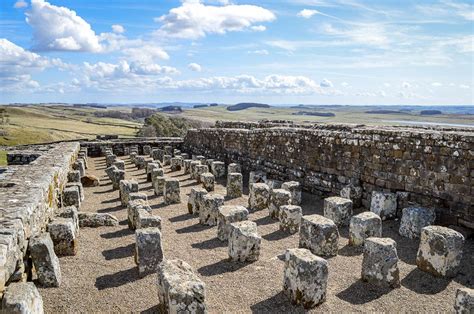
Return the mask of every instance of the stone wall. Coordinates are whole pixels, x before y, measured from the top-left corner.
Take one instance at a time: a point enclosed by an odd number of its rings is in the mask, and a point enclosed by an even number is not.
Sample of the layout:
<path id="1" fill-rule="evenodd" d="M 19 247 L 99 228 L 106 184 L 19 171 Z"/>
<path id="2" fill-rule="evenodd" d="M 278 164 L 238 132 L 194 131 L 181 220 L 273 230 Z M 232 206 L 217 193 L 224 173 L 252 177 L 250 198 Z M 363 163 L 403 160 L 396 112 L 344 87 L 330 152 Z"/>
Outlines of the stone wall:
<path id="1" fill-rule="evenodd" d="M 36 146 L 36 150 L 39 155 L 35 160 L 26 165 L 4 167 L 0 173 L 0 293 L 4 288 L 6 283 L 19 277 L 25 271 L 24 260 L 27 250 L 29 238 L 45 229 L 47 223 L 52 216 L 59 203 L 62 190 L 67 181 L 67 174 L 76 158 L 79 150 L 79 142 L 62 143 Z M 27 149 L 33 151 L 33 145 Z"/>
<path id="2" fill-rule="evenodd" d="M 173 148 L 180 149 L 183 142 L 183 138 L 171 137 L 161 137 L 157 138 L 139 138 L 103 140 L 86 141 L 82 141 L 81 144 L 82 147 L 88 147 L 88 156 L 95 157 L 102 156 L 105 147 L 109 147 L 113 149 L 114 153 L 119 156 L 125 155 L 125 151 L 127 147 L 137 146 L 139 150 L 139 154 L 143 154 L 143 146 L 148 145 L 154 148 L 159 148 L 163 149 L 165 145 L 166 146 L 172 146 Z"/>
<path id="3" fill-rule="evenodd" d="M 262 170 L 267 172 L 271 178 L 281 180 L 296 180 L 302 183 L 304 189 L 323 196 L 339 194 L 341 188 L 351 182 L 363 186 L 363 205 L 368 208 L 372 190 L 385 190 L 395 192 L 409 192 L 407 201 L 436 208 L 439 222 L 446 224 L 459 223 L 473 228 L 474 222 L 474 133 L 463 130 L 450 131 L 441 129 L 433 130 L 418 128 L 353 126 L 349 125 L 318 125 L 311 128 L 288 128 L 284 127 L 243 129 L 213 128 L 187 131 L 182 150 L 195 154 L 202 154 L 207 157 L 225 161 L 241 163 L 246 171 L 255 170 Z"/>

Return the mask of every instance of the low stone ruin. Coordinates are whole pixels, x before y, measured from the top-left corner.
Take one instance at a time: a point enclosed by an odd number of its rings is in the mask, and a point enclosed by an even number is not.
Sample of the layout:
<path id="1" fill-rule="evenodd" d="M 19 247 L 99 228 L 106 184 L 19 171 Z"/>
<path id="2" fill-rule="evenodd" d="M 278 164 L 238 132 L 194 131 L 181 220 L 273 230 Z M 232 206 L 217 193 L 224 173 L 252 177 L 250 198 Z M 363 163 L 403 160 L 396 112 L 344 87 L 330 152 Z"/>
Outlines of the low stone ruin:
<path id="1" fill-rule="evenodd" d="M 389 238 L 380 238 L 370 237 L 364 240 L 364 251 L 361 276 L 363 281 L 373 282 L 382 285 L 388 285 L 394 288 L 400 286 L 398 263 L 398 258 L 396 246 L 396 242 Z"/>
<path id="2" fill-rule="evenodd" d="M 238 222 L 232 223 L 229 226 L 228 251 L 230 259 L 234 261 L 238 261 L 243 262 L 248 261 L 250 262 L 258 260 L 260 253 L 260 247 L 262 239 L 257 232 L 257 226 L 255 222 L 249 221 L 242 221 Z"/>
<path id="3" fill-rule="evenodd" d="M 299 247 L 309 249 L 313 254 L 324 257 L 329 257 L 337 255 L 338 251 L 338 247 L 339 233 L 336 225 L 332 220 L 316 214 L 314 215 L 302 216 L 299 237 Z"/>

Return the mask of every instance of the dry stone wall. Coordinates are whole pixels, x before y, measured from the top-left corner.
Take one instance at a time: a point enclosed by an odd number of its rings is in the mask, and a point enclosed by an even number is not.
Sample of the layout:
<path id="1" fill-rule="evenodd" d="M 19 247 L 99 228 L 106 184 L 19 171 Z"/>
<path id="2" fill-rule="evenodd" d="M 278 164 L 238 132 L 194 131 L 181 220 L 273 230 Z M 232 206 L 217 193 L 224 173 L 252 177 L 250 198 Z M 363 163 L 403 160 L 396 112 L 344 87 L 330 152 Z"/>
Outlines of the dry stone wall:
<path id="1" fill-rule="evenodd" d="M 286 181 L 293 180 L 299 181 L 304 189 L 323 196 L 338 195 L 342 188 L 350 183 L 363 187 L 363 205 L 368 208 L 372 191 L 377 190 L 400 192 L 400 205 L 411 202 L 436 208 L 438 221 L 445 224 L 459 223 L 470 227 L 474 227 L 474 131 L 456 130 L 386 127 L 374 127 L 350 125 L 320 125 L 309 128 L 290 127 L 222 128 L 225 124 L 221 123 L 212 128 L 188 131 L 183 144 L 183 150 L 193 154 L 199 154 L 229 163 L 236 162 L 242 164 L 247 172 L 253 170 L 264 170 L 270 178 Z"/>
<path id="2" fill-rule="evenodd" d="M 55 144 L 34 146 L 28 148 L 31 152 L 35 151 L 39 156 L 28 164 L 24 165 L 9 166 L 0 170 L 0 294 L 4 289 L 6 283 L 23 274 L 24 270 L 24 259 L 27 253 L 28 239 L 44 230 L 49 220 L 53 217 L 54 211 L 59 206 L 61 192 L 67 182 L 67 176 L 72 164 L 76 159 L 79 149 L 79 142 L 67 142 Z"/>
<path id="3" fill-rule="evenodd" d="M 134 146 L 138 147 L 138 151 L 139 155 L 146 155 L 143 150 L 143 146 L 150 146 L 153 148 L 160 148 L 162 149 L 166 146 L 172 146 L 173 148 L 180 149 L 182 144 L 183 140 L 182 138 L 172 137 L 159 137 L 157 138 L 141 138 L 119 139 L 102 140 L 86 141 L 82 141 L 81 144 L 82 147 L 87 147 L 88 151 L 88 155 L 92 157 L 98 157 L 104 155 L 105 148 L 111 148 L 116 155 L 119 156 L 127 155 L 127 149 Z"/>

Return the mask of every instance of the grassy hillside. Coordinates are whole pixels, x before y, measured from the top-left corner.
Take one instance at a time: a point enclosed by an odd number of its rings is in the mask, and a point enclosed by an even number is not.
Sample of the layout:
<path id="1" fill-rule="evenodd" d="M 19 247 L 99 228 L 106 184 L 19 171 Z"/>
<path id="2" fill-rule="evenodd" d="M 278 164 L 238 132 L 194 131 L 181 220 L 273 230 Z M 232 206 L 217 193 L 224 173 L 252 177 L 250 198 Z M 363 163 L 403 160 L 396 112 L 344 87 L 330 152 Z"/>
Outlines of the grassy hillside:
<path id="1" fill-rule="evenodd" d="M 11 107 L 5 107 L 8 121 L 0 126 L 0 145 L 10 145 L 27 144 L 76 139 L 91 138 L 95 138 L 99 134 L 115 134 L 125 137 L 131 137 L 135 136 L 141 126 L 141 123 L 117 119 L 95 117 L 93 113 L 99 109 L 85 108 L 77 108 L 61 106 L 41 106 Z"/>

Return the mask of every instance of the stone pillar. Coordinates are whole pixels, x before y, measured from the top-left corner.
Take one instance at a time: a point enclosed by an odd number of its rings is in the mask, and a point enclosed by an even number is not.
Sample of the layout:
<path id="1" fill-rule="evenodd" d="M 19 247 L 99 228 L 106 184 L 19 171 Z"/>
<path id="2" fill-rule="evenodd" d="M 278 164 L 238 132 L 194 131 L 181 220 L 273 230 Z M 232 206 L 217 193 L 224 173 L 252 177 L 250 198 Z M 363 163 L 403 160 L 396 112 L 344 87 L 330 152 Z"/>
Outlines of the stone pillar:
<path id="1" fill-rule="evenodd" d="M 41 296 L 38 290 L 35 285 L 31 282 L 14 282 L 9 284 L 5 291 L 3 295 L 1 311 L 2 313 L 43 314 L 43 301 Z"/>
<path id="2" fill-rule="evenodd" d="M 125 162 L 121 160 L 116 160 L 112 165 L 116 167 L 120 170 L 125 170 Z"/>
<path id="3" fill-rule="evenodd" d="M 171 171 L 180 171 L 182 169 L 183 165 L 183 161 L 182 157 L 172 157 L 170 163 L 171 167 Z"/>
<path id="4" fill-rule="evenodd" d="M 77 170 L 73 170 L 68 172 L 68 182 L 75 182 L 80 183 L 81 181 L 81 176 L 79 171 Z"/>
<path id="5" fill-rule="evenodd" d="M 353 202 L 353 206 L 354 208 L 358 208 L 362 206 L 362 191 L 363 193 L 362 187 L 349 184 L 341 189 L 340 194 L 341 197 L 344 198 L 349 199 Z"/>
<path id="6" fill-rule="evenodd" d="M 39 284 L 44 287 L 59 287 L 61 282 L 61 274 L 59 260 L 54 251 L 54 246 L 49 233 L 42 233 L 29 239 L 29 246 L 30 254 L 37 273 Z"/>
<path id="7" fill-rule="evenodd" d="M 78 244 L 77 246 L 76 231 L 76 225 L 72 218 L 59 218 L 61 217 L 53 219 L 47 226 L 47 229 L 53 242 L 55 254 L 58 256 L 72 256 L 77 254 Z"/>
<path id="8" fill-rule="evenodd" d="M 224 203 L 224 198 L 222 195 L 214 193 L 210 193 L 202 196 L 202 203 L 199 210 L 199 216 L 200 224 L 205 225 L 213 226 L 217 224 L 217 220 L 219 209 Z"/>
<path id="9" fill-rule="evenodd" d="M 291 194 L 291 204 L 294 205 L 300 205 L 302 200 L 302 195 L 300 183 L 296 181 L 290 181 L 288 182 L 284 182 L 281 187 L 281 188 L 290 192 Z"/>
<path id="10" fill-rule="evenodd" d="M 229 257 L 234 261 L 238 261 L 242 262 L 249 261 L 254 261 L 258 260 L 260 252 L 261 237 L 257 234 L 257 226 L 255 222 L 249 221 L 242 221 L 230 224 L 230 230 L 228 242 L 228 249 Z"/>
<path id="11" fill-rule="evenodd" d="M 380 216 L 382 220 L 390 219 L 396 217 L 397 205 L 397 199 L 395 193 L 389 193 L 385 192 L 373 191 L 372 194 L 370 210 Z"/>
<path id="12" fill-rule="evenodd" d="M 270 193 L 270 189 L 267 184 L 263 183 L 254 183 L 250 184 L 249 191 L 249 208 L 251 211 L 262 210 L 267 209 L 269 205 Z"/>
<path id="13" fill-rule="evenodd" d="M 158 266 L 163 260 L 163 253 L 161 239 L 161 232 L 159 228 L 142 228 L 135 231 L 136 242 L 135 251 L 135 261 L 138 266 L 138 269 L 140 277 L 143 277 L 149 274 L 155 273 Z"/>
<path id="14" fill-rule="evenodd" d="M 195 178 L 198 183 L 201 183 L 201 175 L 204 173 L 210 172 L 208 166 L 204 165 L 198 165 L 196 166 L 195 167 Z"/>
<path id="15" fill-rule="evenodd" d="M 226 185 L 227 191 L 227 197 L 230 198 L 237 198 L 242 196 L 243 192 L 243 177 L 241 173 L 229 173 L 227 177 L 227 187 Z"/>
<path id="16" fill-rule="evenodd" d="M 370 237 L 365 240 L 364 247 L 364 253 L 362 265 L 362 271 L 361 276 L 363 281 L 372 282 L 382 285 L 388 285 L 393 288 L 399 287 L 400 285 L 398 263 L 398 258 L 396 246 L 396 242 L 389 238 L 380 238 Z"/>
<path id="17" fill-rule="evenodd" d="M 122 206 L 126 206 L 128 203 L 130 194 L 138 192 L 138 182 L 133 180 L 121 180 L 119 184 L 121 204 Z"/>
<path id="18" fill-rule="evenodd" d="M 170 155 L 164 155 L 163 158 L 163 165 L 168 166 L 171 164 L 171 160 L 172 156 Z"/>
<path id="19" fill-rule="evenodd" d="M 369 237 L 382 237 L 382 223 L 381 219 L 377 214 L 370 212 L 364 212 L 359 214 L 352 217 L 350 221 L 349 232 L 349 245 L 355 246 L 359 246 L 364 244 L 365 240 Z"/>
<path id="20" fill-rule="evenodd" d="M 242 173 L 241 167 L 240 164 L 234 163 L 230 163 L 227 168 L 227 172 L 230 173 Z"/>
<path id="21" fill-rule="evenodd" d="M 152 149 L 150 145 L 144 145 L 143 148 L 143 154 L 146 155 L 150 155 L 151 151 L 151 149 Z"/>
<path id="22" fill-rule="evenodd" d="M 153 182 L 154 195 L 159 196 L 163 195 L 164 187 L 166 179 L 164 176 L 159 176 L 154 178 L 156 179 Z"/>
<path id="23" fill-rule="evenodd" d="M 142 209 L 148 212 L 151 212 L 151 208 L 148 204 L 148 202 L 142 199 L 135 199 L 137 200 L 130 201 L 127 206 L 128 221 L 128 225 L 131 230 L 135 230 L 137 228 L 138 212 L 139 209 Z"/>
<path id="24" fill-rule="evenodd" d="M 455 300 L 454 309 L 456 314 L 470 314 L 474 313 L 474 289 L 466 288 L 468 287 L 464 287 L 462 288 L 458 288 L 456 292 L 456 296 Z"/>
<path id="25" fill-rule="evenodd" d="M 431 208 L 417 207 L 409 207 L 402 210 L 402 218 L 400 223 L 399 234 L 402 236 L 413 239 L 415 238 L 419 238 L 421 233 L 422 228 L 433 224 L 435 220 L 435 210 Z"/>
<path id="26" fill-rule="evenodd" d="M 158 290 L 159 302 L 163 307 L 164 312 L 171 313 L 207 313 L 205 301 L 206 295 L 205 283 L 196 275 L 190 265 L 181 260 L 164 260 L 158 267 L 157 273 L 158 277 Z"/>
<path id="27" fill-rule="evenodd" d="M 297 233 L 299 230 L 302 214 L 302 209 L 300 206 L 292 205 L 285 205 L 280 207 L 280 222 L 279 226 L 281 231 L 286 231 L 292 234 Z"/>
<path id="28" fill-rule="evenodd" d="M 204 188 L 209 192 L 214 191 L 214 189 L 215 179 L 213 174 L 208 172 L 209 173 L 205 173 L 201 174 L 201 181 Z"/>
<path id="29" fill-rule="evenodd" d="M 330 197 L 324 199 L 324 216 L 334 221 L 335 224 L 339 226 L 345 226 L 349 225 L 350 220 L 352 216 L 352 205 L 353 205 L 351 200 L 339 197 Z"/>
<path id="30" fill-rule="evenodd" d="M 325 257 L 337 256 L 339 235 L 337 227 L 333 221 L 322 216 L 314 214 L 314 215 L 303 216 L 301 220 L 299 238 L 299 247 L 309 249 L 314 254 Z"/>
<path id="31" fill-rule="evenodd" d="M 462 234 L 452 229 L 440 226 L 428 226 L 423 228 L 421 232 L 420 243 L 417 255 L 416 262 L 418 268 L 435 276 L 440 277 L 454 277 L 458 272 L 462 256 L 464 242 L 464 238 Z"/>
<path id="32" fill-rule="evenodd" d="M 243 221 L 248 219 L 248 211 L 245 207 L 237 205 L 228 205 L 219 207 L 218 219 L 217 228 L 217 236 L 219 240 L 224 241 L 228 240 L 231 228 L 230 229 L 230 224 L 236 222 Z"/>
<path id="33" fill-rule="evenodd" d="M 196 167 L 200 165 L 201 165 L 200 161 L 191 161 L 190 164 L 190 177 L 193 179 L 197 178 L 196 177 Z"/>
<path id="34" fill-rule="evenodd" d="M 199 214 L 200 208 L 203 201 L 203 196 L 207 194 L 207 190 L 203 188 L 199 187 L 193 187 L 195 188 L 191 188 L 190 196 L 189 196 L 187 205 L 189 214 Z"/>
<path id="35" fill-rule="evenodd" d="M 326 300 L 326 296 L 328 276 L 328 264 L 326 260 L 313 254 L 307 249 L 296 248 L 294 249 L 288 249 L 285 254 L 285 262 L 283 288 L 284 295 L 287 295 L 293 304 L 300 304 L 306 309 L 312 308 L 322 303 Z"/>
<path id="36" fill-rule="evenodd" d="M 190 159 L 185 159 L 183 162 L 183 168 L 184 174 L 190 174 L 191 172 L 191 164 L 192 160 Z"/>
<path id="37" fill-rule="evenodd" d="M 147 180 L 148 182 L 152 182 L 153 172 L 156 169 L 160 169 L 160 167 L 158 163 L 153 162 L 149 162 L 148 161 L 146 170 L 147 176 Z"/>
<path id="38" fill-rule="evenodd" d="M 164 189 L 163 190 L 164 200 L 165 204 L 172 204 L 179 203 L 181 202 L 180 193 L 180 184 L 178 179 L 165 179 Z"/>
<path id="39" fill-rule="evenodd" d="M 67 206 L 76 206 L 76 208 L 80 208 L 81 202 L 80 192 L 78 187 L 76 186 L 72 186 L 70 187 L 64 188 L 62 195 L 62 206 L 66 207 Z"/>
<path id="40" fill-rule="evenodd" d="M 211 170 L 216 179 L 222 178 L 225 177 L 225 163 L 221 161 L 213 161 L 211 165 Z"/>
<path id="41" fill-rule="evenodd" d="M 270 217 L 274 219 L 279 219 L 279 214 L 280 206 L 289 205 L 291 205 L 291 194 L 290 192 L 283 189 L 275 189 L 271 191 L 270 196 L 269 206 L 268 208 Z"/>

